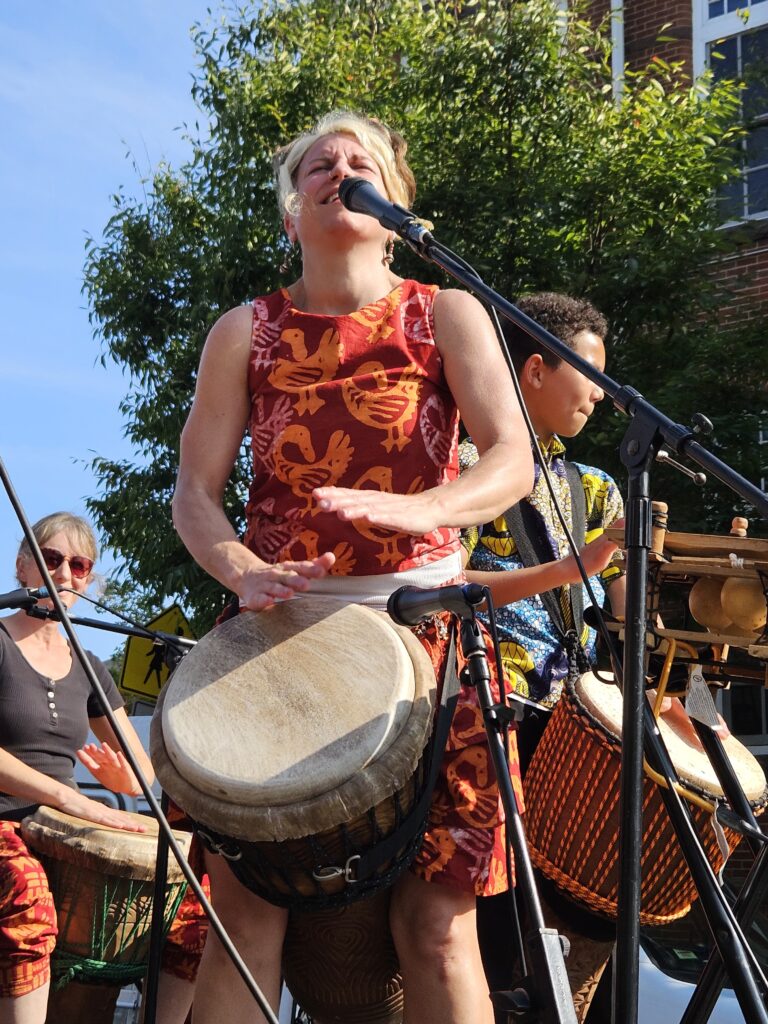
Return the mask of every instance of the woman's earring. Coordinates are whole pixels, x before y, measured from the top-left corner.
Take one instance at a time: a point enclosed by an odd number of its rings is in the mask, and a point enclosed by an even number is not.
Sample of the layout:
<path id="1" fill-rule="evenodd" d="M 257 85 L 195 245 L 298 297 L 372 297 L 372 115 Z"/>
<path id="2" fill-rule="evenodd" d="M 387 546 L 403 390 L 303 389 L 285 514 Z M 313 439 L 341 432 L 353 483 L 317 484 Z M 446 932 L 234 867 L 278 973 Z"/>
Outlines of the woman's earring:
<path id="1" fill-rule="evenodd" d="M 280 273 L 284 275 L 289 273 L 291 266 L 295 250 L 295 244 L 293 241 L 286 252 L 282 262 L 279 267 Z"/>
<path id="2" fill-rule="evenodd" d="M 386 266 L 390 266 L 394 260 L 394 238 L 390 237 L 385 245 L 384 254 L 382 258 L 382 263 Z"/>

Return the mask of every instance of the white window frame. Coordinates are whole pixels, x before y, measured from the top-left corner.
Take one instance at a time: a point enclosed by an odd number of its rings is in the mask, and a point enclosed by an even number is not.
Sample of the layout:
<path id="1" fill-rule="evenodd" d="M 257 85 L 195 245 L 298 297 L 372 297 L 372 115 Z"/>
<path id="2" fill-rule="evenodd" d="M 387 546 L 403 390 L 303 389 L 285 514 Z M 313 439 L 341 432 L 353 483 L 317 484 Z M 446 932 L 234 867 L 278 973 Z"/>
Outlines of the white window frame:
<path id="1" fill-rule="evenodd" d="M 708 18 L 708 0 L 692 0 L 693 62 L 694 77 L 699 77 L 707 68 L 706 56 L 709 45 L 719 40 L 748 33 L 754 30 L 768 26 L 768 2 L 761 2 L 754 6 L 750 0 L 742 0 L 744 7 L 750 12 L 746 22 L 738 12 L 729 12 L 714 18 Z M 763 210 L 753 214 L 744 213 L 737 221 L 729 221 L 721 226 L 726 228 L 735 224 L 768 219 L 768 210 Z"/>
<path id="2" fill-rule="evenodd" d="M 623 91 L 625 54 L 624 25 L 624 0 L 610 0 L 611 34 L 611 63 L 614 97 L 620 99 Z"/>
<path id="3" fill-rule="evenodd" d="M 708 18 L 708 0 L 692 0 L 693 4 L 692 18 L 693 36 L 693 67 L 694 77 L 700 76 L 706 69 L 707 46 L 711 43 L 732 36 L 745 33 L 768 24 L 768 3 L 764 2 L 753 6 L 744 0 L 745 8 L 748 4 L 749 18 L 745 22 L 738 12 L 731 12 L 715 18 Z"/>

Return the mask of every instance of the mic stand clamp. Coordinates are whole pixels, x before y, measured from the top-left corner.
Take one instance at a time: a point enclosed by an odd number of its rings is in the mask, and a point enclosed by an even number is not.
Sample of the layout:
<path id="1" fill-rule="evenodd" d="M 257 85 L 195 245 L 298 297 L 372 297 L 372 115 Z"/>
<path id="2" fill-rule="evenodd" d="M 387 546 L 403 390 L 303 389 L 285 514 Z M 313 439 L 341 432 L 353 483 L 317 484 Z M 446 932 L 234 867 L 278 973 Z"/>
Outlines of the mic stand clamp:
<path id="1" fill-rule="evenodd" d="M 517 1022 L 539 1021 L 543 1024 L 576 1024 L 575 1010 L 565 967 L 563 939 L 556 930 L 546 927 L 544 921 L 517 801 L 511 781 L 503 737 L 504 724 L 510 720 L 510 710 L 493 702 L 490 687 L 491 677 L 486 647 L 473 607 L 460 617 L 461 650 L 468 662 L 463 674 L 464 682 L 476 689 L 506 820 L 507 835 L 513 849 L 516 878 L 516 888 L 520 891 L 529 926 L 526 938 L 531 972 L 513 990 L 491 993 L 491 1000 L 497 1009 L 508 1012 Z M 482 600 L 487 600 L 489 611 L 492 607 L 488 588 L 483 588 Z"/>
<path id="2" fill-rule="evenodd" d="M 196 643 L 196 641 L 186 637 L 150 629 L 142 626 L 138 627 L 125 623 L 105 622 L 97 619 L 71 616 L 67 617 L 72 624 L 118 633 L 125 636 L 151 640 L 156 645 L 164 648 L 164 662 L 171 671 Z M 62 621 L 56 610 L 33 606 L 25 610 L 28 616 L 35 618 Z"/>

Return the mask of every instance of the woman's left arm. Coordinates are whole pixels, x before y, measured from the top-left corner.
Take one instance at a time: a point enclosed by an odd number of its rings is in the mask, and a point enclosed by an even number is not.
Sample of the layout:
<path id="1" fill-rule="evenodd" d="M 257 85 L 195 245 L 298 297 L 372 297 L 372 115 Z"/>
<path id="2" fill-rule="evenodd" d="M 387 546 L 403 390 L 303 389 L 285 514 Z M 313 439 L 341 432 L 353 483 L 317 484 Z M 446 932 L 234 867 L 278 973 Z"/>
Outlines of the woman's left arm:
<path id="1" fill-rule="evenodd" d="M 453 289 L 438 293 L 434 305 L 435 332 L 447 382 L 457 404 L 463 421 L 481 457 L 455 481 L 438 490 L 452 516 L 444 525 L 466 527 L 488 522 L 530 493 L 533 485 L 533 464 L 530 441 L 510 373 L 490 319 L 480 302 L 468 293 Z"/>
<path id="2" fill-rule="evenodd" d="M 77 752 L 78 758 L 104 787 L 112 791 L 132 795 L 139 795 L 142 791 L 137 779 L 122 751 L 121 746 L 113 729 L 106 716 L 100 716 L 89 720 L 90 727 L 103 746 L 87 744 Z M 120 707 L 114 711 L 116 719 L 141 770 L 150 784 L 154 781 L 154 772 L 150 759 L 124 709 Z"/>
<path id="3" fill-rule="evenodd" d="M 441 527 L 468 527 L 489 521 L 530 493 L 534 479 L 530 442 L 510 374 L 488 315 L 475 297 L 455 289 L 437 293 L 434 308 L 435 334 L 447 382 L 481 458 L 455 481 L 414 495 L 390 494 L 382 491 L 318 488 L 314 493 L 321 511 L 335 512 L 343 519 L 358 519 L 397 530 L 420 535 Z"/>

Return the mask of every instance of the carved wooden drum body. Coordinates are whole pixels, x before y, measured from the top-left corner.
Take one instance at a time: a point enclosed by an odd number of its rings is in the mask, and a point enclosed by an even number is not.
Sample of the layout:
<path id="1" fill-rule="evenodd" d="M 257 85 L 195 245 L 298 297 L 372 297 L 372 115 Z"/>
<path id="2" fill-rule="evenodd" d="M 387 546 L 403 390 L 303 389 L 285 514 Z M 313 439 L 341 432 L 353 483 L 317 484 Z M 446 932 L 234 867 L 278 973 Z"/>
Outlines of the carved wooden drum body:
<path id="1" fill-rule="evenodd" d="M 622 699 L 619 689 L 588 673 L 569 681 L 536 750 L 524 780 L 526 799 L 526 830 L 532 862 L 565 893 L 591 911 L 615 918 L 618 892 L 618 850 Z M 686 914 L 697 893 L 656 785 L 646 778 L 643 789 L 643 826 L 641 920 L 643 924 L 664 924 Z M 657 723 L 682 784 L 711 801 L 724 796 L 708 757 L 681 736 L 663 718 Z M 766 779 L 758 762 L 738 740 L 731 735 L 723 744 L 748 799 L 757 810 L 766 804 Z M 710 817 L 702 808 L 689 807 L 707 857 L 716 872 L 725 861 Z M 740 836 L 729 830 L 723 830 L 729 849 L 735 848 Z"/>
<path id="2" fill-rule="evenodd" d="M 347 902 L 392 880 L 411 851 L 394 858 L 370 884 L 355 882 L 355 859 L 394 830 L 420 795 L 423 753 L 431 730 L 435 685 L 431 661 L 415 636 L 367 608 L 314 597 L 290 600 L 261 613 L 246 612 L 219 625 L 186 656 L 163 691 L 152 725 L 151 748 L 157 775 L 166 791 L 198 824 L 201 835 L 220 849 L 244 884 L 273 903 L 307 909 Z"/>

